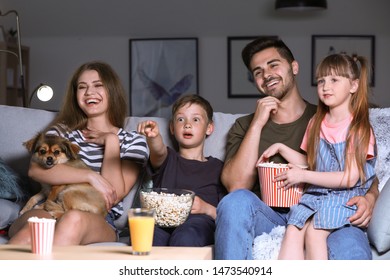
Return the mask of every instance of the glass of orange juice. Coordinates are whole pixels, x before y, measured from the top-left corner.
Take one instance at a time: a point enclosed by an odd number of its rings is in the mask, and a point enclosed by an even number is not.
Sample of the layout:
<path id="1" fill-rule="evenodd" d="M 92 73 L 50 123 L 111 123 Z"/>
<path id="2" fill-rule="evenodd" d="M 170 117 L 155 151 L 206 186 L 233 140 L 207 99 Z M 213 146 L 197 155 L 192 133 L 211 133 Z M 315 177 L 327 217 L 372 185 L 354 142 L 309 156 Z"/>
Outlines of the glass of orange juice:
<path id="1" fill-rule="evenodd" d="M 130 236 L 132 248 L 132 254 L 137 255 L 146 255 L 150 254 L 152 247 L 155 219 L 154 221 L 154 216 L 155 212 L 154 209 L 142 208 L 133 208 L 128 210 L 128 219 L 130 231 Z"/>

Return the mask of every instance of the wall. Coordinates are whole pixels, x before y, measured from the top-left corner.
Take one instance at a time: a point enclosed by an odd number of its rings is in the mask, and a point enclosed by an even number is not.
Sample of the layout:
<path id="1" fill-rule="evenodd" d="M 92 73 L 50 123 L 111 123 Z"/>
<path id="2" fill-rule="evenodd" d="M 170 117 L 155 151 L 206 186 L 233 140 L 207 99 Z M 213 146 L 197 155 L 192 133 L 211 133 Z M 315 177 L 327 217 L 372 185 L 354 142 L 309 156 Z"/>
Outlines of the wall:
<path id="1" fill-rule="evenodd" d="M 199 37 L 199 93 L 211 102 L 216 111 L 235 113 L 248 113 L 253 111 L 257 99 L 227 99 L 227 36 L 238 36 L 277 35 L 283 39 L 292 50 L 300 65 L 299 83 L 302 95 L 311 102 L 317 102 L 316 89 L 311 86 L 310 78 L 311 74 L 311 34 L 376 35 L 376 84 L 373 90 L 372 102 L 384 107 L 390 107 L 387 85 L 387 68 L 390 63 L 390 55 L 387 50 L 390 45 L 390 18 L 388 14 L 390 6 L 390 1 L 383 1 L 373 2 L 362 0 L 347 0 L 333 1 L 328 2 L 329 9 L 323 13 L 296 15 L 281 15 L 274 12 L 256 10 L 250 17 L 259 17 L 254 20 L 255 26 L 245 18 L 236 18 L 220 23 L 226 25 L 226 29 L 218 34 L 210 34 L 201 30 L 193 30 L 187 34 L 178 35 L 170 30 L 153 30 L 153 34 L 144 37 Z M 42 82 L 47 82 L 53 86 L 56 94 L 55 99 L 51 102 L 46 104 L 33 102 L 33 107 L 56 110 L 60 107 L 66 84 L 74 69 L 82 63 L 89 60 L 100 59 L 110 63 L 117 71 L 128 91 L 129 62 L 128 49 L 130 36 L 102 37 L 98 36 L 78 37 L 43 37 L 25 36 L 22 44 L 30 46 L 30 89 Z"/>

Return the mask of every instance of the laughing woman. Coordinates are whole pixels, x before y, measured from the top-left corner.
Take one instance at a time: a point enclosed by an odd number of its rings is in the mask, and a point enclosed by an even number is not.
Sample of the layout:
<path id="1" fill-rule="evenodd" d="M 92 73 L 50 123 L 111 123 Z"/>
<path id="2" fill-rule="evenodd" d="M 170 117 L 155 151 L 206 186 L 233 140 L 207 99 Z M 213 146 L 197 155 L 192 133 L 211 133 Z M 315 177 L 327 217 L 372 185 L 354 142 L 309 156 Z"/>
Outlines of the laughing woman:
<path id="1" fill-rule="evenodd" d="M 114 220 L 119 218 L 123 214 L 122 200 L 129 192 L 136 182 L 141 169 L 145 167 L 149 154 L 146 142 L 143 137 L 134 132 L 127 132 L 122 128 L 126 114 L 126 104 L 124 90 L 119 78 L 112 68 L 108 64 L 101 62 L 90 62 L 82 65 L 75 71 L 69 83 L 63 106 L 58 116 L 48 128 L 48 133 L 63 136 L 81 147 L 80 158 L 93 170 L 82 170 L 64 165 L 58 165 L 50 169 L 43 169 L 32 161 L 29 170 L 29 177 L 41 183 L 53 185 L 88 182 L 103 194 L 109 214 L 104 218 L 97 214 L 75 210 L 68 211 L 57 221 L 54 238 L 54 245 L 84 245 L 97 242 L 112 242 L 118 240 L 118 231 L 115 227 Z M 34 209 L 25 213 L 12 224 L 9 231 L 9 244 L 30 244 L 31 240 L 27 221 L 29 217 L 35 216 L 45 218 L 52 218 L 47 211 L 39 209 Z"/>

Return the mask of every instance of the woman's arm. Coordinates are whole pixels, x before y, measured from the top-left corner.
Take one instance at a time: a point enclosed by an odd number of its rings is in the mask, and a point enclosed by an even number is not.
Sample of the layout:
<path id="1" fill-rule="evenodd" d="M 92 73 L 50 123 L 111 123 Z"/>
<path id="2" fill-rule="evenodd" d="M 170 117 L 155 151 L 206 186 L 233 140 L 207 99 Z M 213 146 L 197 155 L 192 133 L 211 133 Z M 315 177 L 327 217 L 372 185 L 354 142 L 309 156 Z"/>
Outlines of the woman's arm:
<path id="1" fill-rule="evenodd" d="M 122 160 L 121 162 L 121 166 L 124 182 L 124 188 L 122 192 L 121 191 L 117 191 L 117 199 L 116 203 L 117 203 L 123 199 L 130 191 L 134 186 L 138 178 L 140 172 L 140 168 L 139 165 L 129 160 Z"/>
<path id="2" fill-rule="evenodd" d="M 104 155 L 101 170 L 101 174 L 110 184 L 112 188 L 108 190 L 103 190 L 103 192 L 108 192 L 105 196 L 109 196 L 110 208 L 122 200 L 129 192 L 134 185 L 139 174 L 139 166 L 129 160 L 121 160 L 120 155 L 120 145 L 118 136 L 113 133 L 97 133 L 93 139 L 89 141 L 105 145 Z"/>
<path id="3" fill-rule="evenodd" d="M 66 165 L 67 164 L 59 164 L 49 169 L 45 169 L 35 162 L 31 162 L 28 173 L 29 177 L 36 181 L 44 184 L 55 185 L 72 184 L 85 183 L 89 183 L 97 189 L 105 196 L 107 209 L 110 209 L 112 204 L 115 200 L 116 195 L 115 190 L 110 183 L 103 177 L 99 174 L 90 169 L 78 168 Z"/>

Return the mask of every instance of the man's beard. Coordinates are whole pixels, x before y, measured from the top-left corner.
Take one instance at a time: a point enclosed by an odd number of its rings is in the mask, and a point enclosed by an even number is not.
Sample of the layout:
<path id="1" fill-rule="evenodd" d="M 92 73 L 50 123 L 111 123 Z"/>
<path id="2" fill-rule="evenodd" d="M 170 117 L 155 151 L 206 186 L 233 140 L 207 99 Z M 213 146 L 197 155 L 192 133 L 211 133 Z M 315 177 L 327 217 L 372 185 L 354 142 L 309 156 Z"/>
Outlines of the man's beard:
<path id="1" fill-rule="evenodd" d="M 295 77 L 292 72 L 292 69 L 290 69 L 288 73 L 288 79 L 284 80 L 286 81 L 286 85 L 285 83 L 280 90 L 276 88 L 271 90 L 267 91 L 264 92 L 265 95 L 274 97 L 282 101 L 286 96 L 293 86 L 293 82 L 295 79 Z"/>

